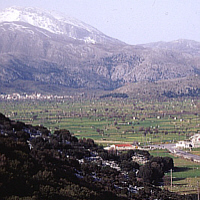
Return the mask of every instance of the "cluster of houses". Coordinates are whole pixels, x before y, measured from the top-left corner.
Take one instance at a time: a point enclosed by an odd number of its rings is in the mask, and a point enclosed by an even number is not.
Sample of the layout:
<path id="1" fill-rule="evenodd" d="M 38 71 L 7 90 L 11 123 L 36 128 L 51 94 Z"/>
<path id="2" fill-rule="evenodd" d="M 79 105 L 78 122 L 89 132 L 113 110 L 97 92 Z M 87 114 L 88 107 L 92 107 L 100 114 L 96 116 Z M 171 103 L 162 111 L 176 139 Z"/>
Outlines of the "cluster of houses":
<path id="1" fill-rule="evenodd" d="M 191 136 L 188 140 L 178 141 L 176 144 L 176 148 L 180 149 L 187 148 L 196 148 L 200 147 L 200 133 L 198 133 Z M 136 145 L 130 144 L 114 144 L 104 148 L 105 150 L 112 151 L 112 150 L 115 151 L 124 151 L 137 149 L 140 148 Z"/>
<path id="2" fill-rule="evenodd" d="M 176 143 L 176 148 L 196 148 L 200 147 L 200 133 L 198 133 L 192 136 L 187 140 L 182 141 L 178 141 L 178 143 Z"/>
<path id="3" fill-rule="evenodd" d="M 64 95 L 58 96 L 60 95 L 43 95 L 39 93 L 28 94 L 24 94 L 14 93 L 12 94 L 0 94 L 0 100 L 29 100 L 27 99 L 36 100 L 43 100 L 60 99 L 73 98 L 73 96 Z"/>

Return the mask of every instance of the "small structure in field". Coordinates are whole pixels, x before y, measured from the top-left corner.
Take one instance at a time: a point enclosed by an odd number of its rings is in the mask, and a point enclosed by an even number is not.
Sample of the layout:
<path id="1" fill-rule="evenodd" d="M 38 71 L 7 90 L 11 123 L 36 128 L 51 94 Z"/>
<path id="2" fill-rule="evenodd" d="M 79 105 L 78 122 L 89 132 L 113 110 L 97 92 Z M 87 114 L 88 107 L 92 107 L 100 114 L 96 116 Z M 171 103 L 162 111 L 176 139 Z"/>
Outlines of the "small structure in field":
<path id="1" fill-rule="evenodd" d="M 137 149 L 137 146 L 136 146 L 129 144 L 114 144 L 108 147 L 103 148 L 106 150 L 110 150 L 125 151 L 130 150 Z"/>

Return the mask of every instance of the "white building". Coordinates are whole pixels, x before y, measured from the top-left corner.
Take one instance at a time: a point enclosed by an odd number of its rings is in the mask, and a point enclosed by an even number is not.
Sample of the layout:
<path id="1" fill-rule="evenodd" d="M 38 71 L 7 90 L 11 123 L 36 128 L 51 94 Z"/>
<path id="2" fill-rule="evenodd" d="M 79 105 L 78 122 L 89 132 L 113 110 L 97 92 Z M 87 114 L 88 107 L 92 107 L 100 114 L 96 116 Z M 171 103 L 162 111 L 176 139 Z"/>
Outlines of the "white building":
<path id="1" fill-rule="evenodd" d="M 176 148 L 195 148 L 200 147 L 200 133 L 199 133 L 197 134 L 196 134 L 192 136 L 191 136 L 189 140 L 182 141 L 178 141 L 178 143 L 176 143 Z"/>
<path id="2" fill-rule="evenodd" d="M 200 133 L 196 134 L 190 137 L 190 139 L 192 143 L 192 147 L 196 147 L 194 148 L 199 147 L 200 147 L 200 134 L 198 134 Z"/>
<path id="3" fill-rule="evenodd" d="M 192 142 L 190 141 L 178 141 L 178 143 L 176 143 L 176 148 L 189 148 L 193 147 L 192 144 Z"/>
<path id="4" fill-rule="evenodd" d="M 106 150 L 116 150 L 120 151 L 127 150 L 131 150 L 136 149 L 136 147 L 130 144 L 115 144 L 108 147 L 103 148 Z"/>

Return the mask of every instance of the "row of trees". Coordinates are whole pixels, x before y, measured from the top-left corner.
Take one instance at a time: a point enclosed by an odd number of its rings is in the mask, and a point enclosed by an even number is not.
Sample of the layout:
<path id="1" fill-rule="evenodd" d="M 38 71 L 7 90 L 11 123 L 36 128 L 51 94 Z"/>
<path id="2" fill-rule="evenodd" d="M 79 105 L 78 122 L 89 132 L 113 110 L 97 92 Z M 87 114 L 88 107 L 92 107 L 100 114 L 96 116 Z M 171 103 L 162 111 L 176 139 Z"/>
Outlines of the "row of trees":
<path id="1" fill-rule="evenodd" d="M 172 91 L 164 91 L 162 95 L 167 97 L 170 98 L 186 97 L 196 97 L 200 95 L 200 88 L 186 88 L 186 91 L 180 91 L 176 92 Z"/>
<path id="2" fill-rule="evenodd" d="M 100 96 L 100 98 L 106 98 L 110 97 L 115 98 L 128 98 L 128 95 L 125 93 L 112 93 L 108 94 Z"/>

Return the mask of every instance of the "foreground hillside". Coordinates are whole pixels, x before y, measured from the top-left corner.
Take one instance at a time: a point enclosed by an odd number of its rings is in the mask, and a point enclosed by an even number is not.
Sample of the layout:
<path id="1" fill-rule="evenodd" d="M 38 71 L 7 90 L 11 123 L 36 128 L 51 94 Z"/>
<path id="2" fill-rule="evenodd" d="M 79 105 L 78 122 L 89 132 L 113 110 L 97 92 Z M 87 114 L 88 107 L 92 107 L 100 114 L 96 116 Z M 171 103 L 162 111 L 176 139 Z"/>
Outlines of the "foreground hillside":
<path id="1" fill-rule="evenodd" d="M 136 150 L 117 155 L 113 152 L 108 152 L 95 144 L 93 140 L 89 139 L 78 139 L 70 134 L 68 130 L 58 130 L 50 136 L 50 132 L 44 127 L 27 125 L 21 122 L 12 121 L 0 113 L 0 187 L 1 199 L 95 199 L 187 199 L 195 199 L 190 196 L 182 196 L 157 188 L 151 184 L 158 185 L 163 176 L 165 171 L 169 170 L 173 166 L 173 162 L 172 158 L 150 157 L 149 152 Z M 133 156 L 142 155 L 149 160 L 145 165 L 140 166 L 130 158 Z M 135 174 L 138 170 L 138 175 Z"/>

